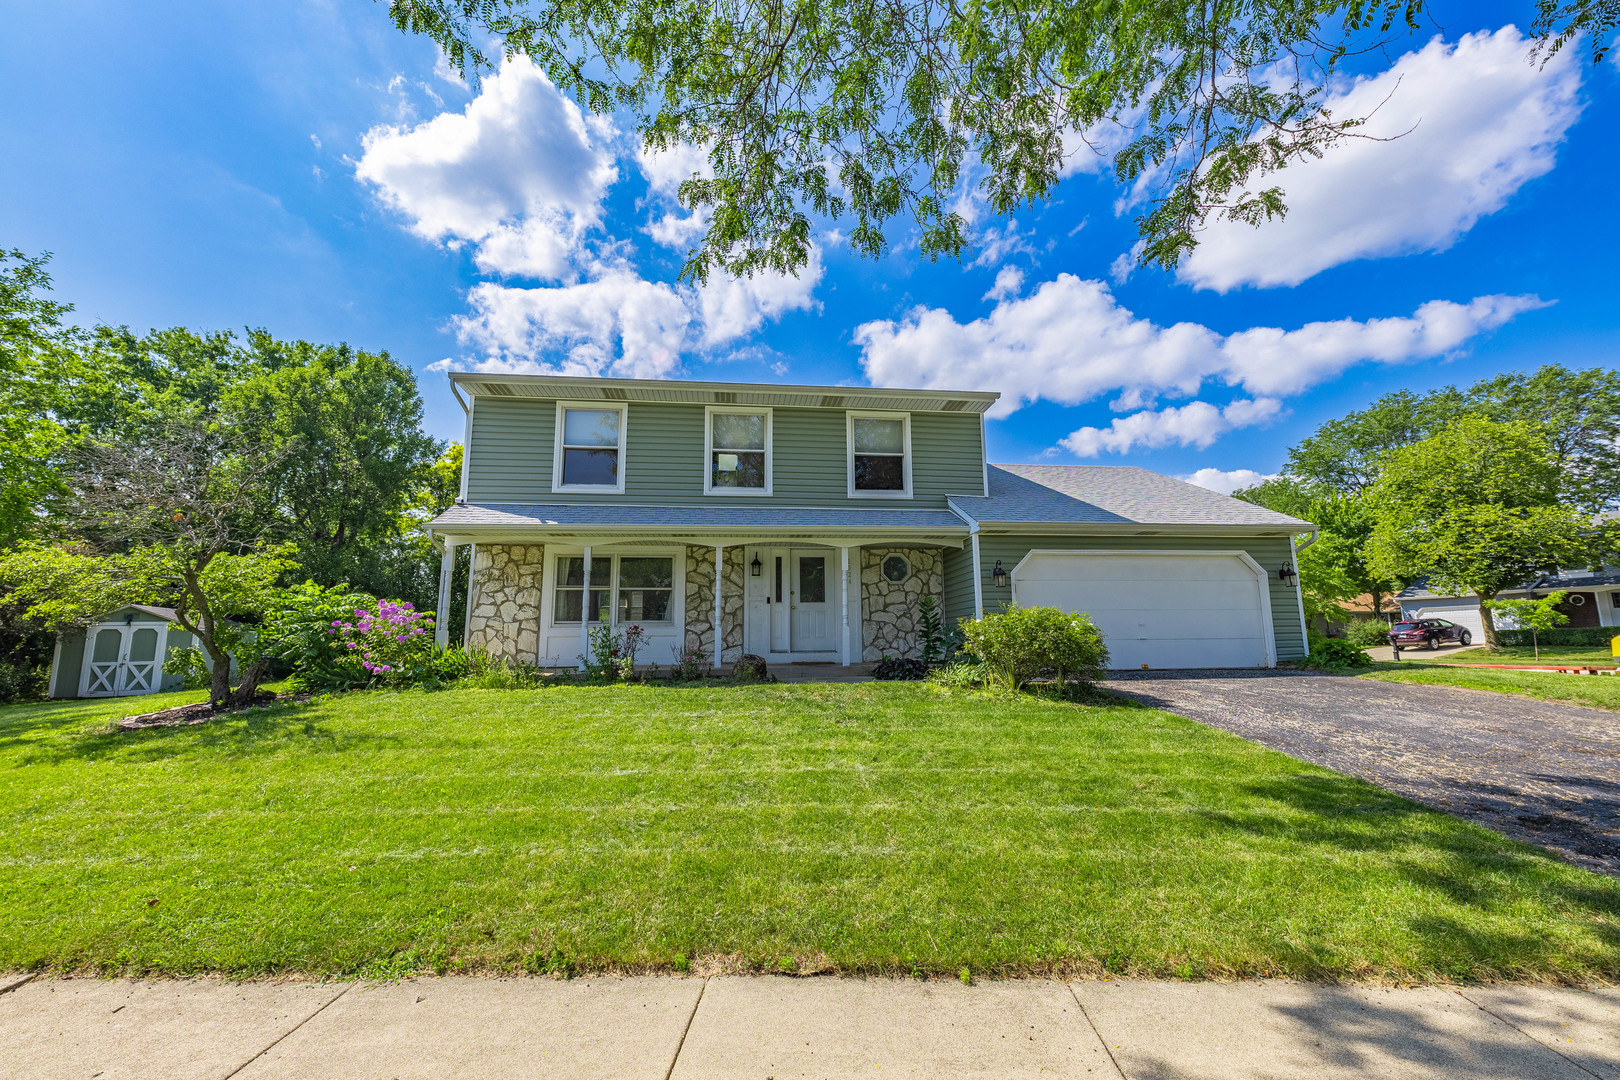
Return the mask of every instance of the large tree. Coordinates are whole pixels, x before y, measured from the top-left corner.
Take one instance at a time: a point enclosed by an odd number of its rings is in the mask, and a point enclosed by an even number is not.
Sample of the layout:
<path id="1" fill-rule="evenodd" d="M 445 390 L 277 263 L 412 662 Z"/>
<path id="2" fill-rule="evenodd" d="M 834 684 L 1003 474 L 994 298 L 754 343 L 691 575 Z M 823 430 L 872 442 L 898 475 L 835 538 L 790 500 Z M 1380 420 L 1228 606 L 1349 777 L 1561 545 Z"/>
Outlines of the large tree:
<path id="1" fill-rule="evenodd" d="M 1542 574 L 1567 567 L 1589 565 L 1601 558 L 1606 546 L 1598 522 L 1582 508 L 1567 504 L 1565 475 L 1545 437 L 1529 422 L 1494 422 L 1477 416 L 1463 416 L 1432 437 L 1389 452 L 1367 499 L 1378 515 L 1366 548 L 1371 569 L 1393 577 L 1426 577 L 1431 588 L 1446 595 L 1477 594 L 1487 645 L 1499 645 L 1490 603 L 1504 590 L 1522 587 Z"/>
<path id="2" fill-rule="evenodd" d="M 953 208 L 964 186 L 976 186 L 998 214 L 1049 197 L 1069 154 L 1105 153 L 1120 183 L 1143 183 L 1151 195 L 1139 222 L 1143 259 L 1171 267 L 1196 244 L 1196 232 L 1214 216 L 1255 224 L 1287 211 L 1276 172 L 1359 132 L 1363 117 L 1329 115 L 1322 90 L 1347 56 L 1379 48 L 1423 27 L 1427 0 L 1117 0 L 955 4 L 925 0 L 389 0 L 398 27 L 432 37 L 463 72 L 487 66 L 486 48 L 527 55 L 593 112 L 628 112 L 646 143 L 657 150 L 679 143 L 707 148 L 713 178 L 692 178 L 680 189 L 683 203 L 710 210 L 707 232 L 682 274 L 703 279 L 711 269 L 796 271 L 810 257 L 810 215 L 853 219 L 849 242 L 856 251 L 876 257 L 888 247 L 885 223 L 903 213 L 915 220 L 925 256 L 960 254 L 965 221 Z M 1620 0 L 1525 0 L 1543 57 L 1585 32 L 1596 63 L 1604 56 Z"/>
<path id="3" fill-rule="evenodd" d="M 1317 540 L 1297 553 L 1296 561 L 1306 613 L 1336 621 L 1347 617 L 1342 604 L 1364 594 L 1370 597 L 1374 611 L 1381 614 L 1385 600 L 1405 583 L 1374 570 L 1367 559 L 1366 546 L 1376 521 L 1376 513 L 1363 493 L 1344 493 L 1328 487 L 1284 475 L 1235 492 L 1235 497 L 1317 524 Z"/>

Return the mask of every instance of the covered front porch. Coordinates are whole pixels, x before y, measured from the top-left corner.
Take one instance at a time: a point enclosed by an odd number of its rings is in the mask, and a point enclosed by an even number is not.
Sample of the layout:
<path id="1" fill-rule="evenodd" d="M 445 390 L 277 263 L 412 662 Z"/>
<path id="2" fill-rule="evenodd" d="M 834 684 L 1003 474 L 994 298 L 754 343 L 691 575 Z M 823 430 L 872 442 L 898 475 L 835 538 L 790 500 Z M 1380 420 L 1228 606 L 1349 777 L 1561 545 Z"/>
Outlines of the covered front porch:
<path id="1" fill-rule="evenodd" d="M 729 665 L 745 653 L 762 656 L 775 672 L 836 668 L 846 676 L 858 675 L 851 666 L 918 652 L 919 606 L 923 596 L 943 599 L 947 551 L 961 552 L 967 529 L 953 514 L 929 511 L 880 511 L 900 521 L 849 523 L 874 512 L 834 512 L 842 519 L 824 524 L 756 524 L 746 531 L 686 522 L 659 529 L 624 522 L 568 521 L 563 517 L 601 517 L 606 507 L 487 508 L 462 506 L 435 521 L 433 531 L 442 548 L 440 611 L 448 611 L 455 552 L 463 543 L 473 547 L 462 636 L 467 646 L 503 658 L 550 667 L 582 665 L 591 652 L 591 631 L 639 626 L 646 638 L 637 655 L 638 664 L 679 665 L 683 654 L 698 653 L 716 665 Z M 732 516 L 722 509 L 691 508 L 691 516 Z M 439 641 L 449 642 L 449 620 L 439 620 Z M 787 510 L 775 515 L 788 519 L 808 512 Z"/>

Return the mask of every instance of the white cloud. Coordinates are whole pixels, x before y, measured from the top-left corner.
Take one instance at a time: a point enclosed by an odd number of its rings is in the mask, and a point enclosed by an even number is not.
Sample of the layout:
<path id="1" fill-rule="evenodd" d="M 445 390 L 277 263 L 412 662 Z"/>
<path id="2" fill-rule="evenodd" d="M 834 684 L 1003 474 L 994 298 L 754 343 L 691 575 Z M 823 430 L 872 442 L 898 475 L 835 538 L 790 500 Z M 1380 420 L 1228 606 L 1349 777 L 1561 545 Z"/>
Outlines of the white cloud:
<path id="1" fill-rule="evenodd" d="M 660 217 L 650 222 L 644 231 L 661 245 L 683 251 L 691 248 L 708 228 L 708 216 L 702 211 L 686 211 L 677 200 L 679 185 L 695 177 L 706 178 L 713 174 L 706 150 L 684 143 L 663 151 L 651 151 L 644 145 L 637 150 L 637 162 L 662 213 Z"/>
<path id="2" fill-rule="evenodd" d="M 487 272 L 559 279 L 570 277 L 586 231 L 599 223 L 603 197 L 618 174 L 609 144 L 615 132 L 604 120 L 586 118 L 530 60 L 520 57 L 505 62 L 461 112 L 445 112 L 417 126 L 379 126 L 366 133 L 356 176 L 374 187 L 383 201 L 409 219 L 412 231 L 429 239 L 478 244 L 477 264 Z"/>
<path id="3" fill-rule="evenodd" d="M 1031 242 L 1034 234 L 1027 231 L 1021 232 L 1016 218 L 1009 218 L 1002 227 L 990 226 L 981 231 L 978 238 L 979 254 L 970 265 L 987 267 L 998 265 L 1012 255 L 1019 253 L 1034 255 L 1035 249 Z"/>
<path id="4" fill-rule="evenodd" d="M 1015 296 L 1021 292 L 1025 276 L 1021 269 L 1011 266 L 1001 267 L 997 274 L 991 289 L 985 293 L 982 299 L 999 301 L 1008 297 Z"/>
<path id="5" fill-rule="evenodd" d="M 1579 114 L 1580 62 L 1575 49 L 1563 50 L 1544 68 L 1527 60 L 1531 42 L 1510 25 L 1496 32 L 1465 35 L 1453 46 L 1436 39 L 1380 75 L 1359 79 L 1330 93 L 1323 104 L 1336 117 L 1372 116 L 1363 133 L 1380 137 L 1401 136 L 1386 142 L 1347 138 L 1320 158 L 1303 160 L 1262 181 L 1284 188 L 1288 215 L 1257 228 L 1225 221 L 1213 222 L 1178 272 L 1181 280 L 1223 292 L 1242 285 L 1294 285 L 1325 269 L 1357 259 L 1446 249 L 1482 217 L 1498 210 L 1526 183 L 1553 168 L 1556 149 Z"/>
<path id="6" fill-rule="evenodd" d="M 472 313 L 455 321 L 459 337 L 487 353 L 485 368 L 579 375 L 654 378 L 671 376 L 678 367 L 692 318 L 687 299 L 667 284 L 647 282 L 625 267 L 605 272 L 595 280 L 553 288 L 517 288 L 489 283 L 478 284 L 468 293 Z"/>
<path id="7" fill-rule="evenodd" d="M 1222 435 L 1236 429 L 1268 422 L 1282 413 L 1281 403 L 1273 398 L 1237 399 L 1223 408 L 1201 401 L 1156 411 L 1145 411 L 1114 419 L 1108 428 L 1082 427 L 1060 440 L 1060 445 L 1078 457 L 1094 457 L 1106 452 L 1123 454 L 1136 447 L 1156 448 L 1173 445 L 1206 448 Z"/>
<path id="8" fill-rule="evenodd" d="M 1252 469 L 1221 470 L 1214 468 L 1202 468 L 1190 474 L 1179 476 L 1181 480 L 1219 493 L 1229 495 L 1238 490 L 1251 487 L 1278 478 L 1278 474 L 1264 474 Z"/>
<path id="9" fill-rule="evenodd" d="M 695 290 L 696 305 L 703 325 L 703 343 L 707 346 L 717 345 L 752 333 L 768 320 L 776 320 L 789 311 L 810 309 L 817 306 L 813 293 L 824 272 L 819 246 L 811 245 L 809 263 L 795 276 L 766 271 L 742 279 L 718 272 Z"/>
<path id="10" fill-rule="evenodd" d="M 1408 317 L 1311 323 L 1297 329 L 1255 328 L 1226 336 L 1198 323 L 1182 322 L 1164 328 L 1121 307 L 1105 283 L 1062 274 L 1025 297 L 1004 299 L 985 317 L 963 324 L 942 309 L 915 308 L 900 319 L 868 322 L 854 333 L 867 377 L 875 385 L 1000 390 L 1004 396 L 990 415 L 1001 418 L 1038 399 L 1073 405 L 1116 391 L 1124 402 L 1143 402 L 1158 394 L 1191 397 L 1210 379 L 1266 396 L 1297 393 L 1361 362 L 1401 363 L 1453 353 L 1478 334 L 1504 324 L 1519 313 L 1546 305 L 1534 296 L 1486 296 L 1465 304 L 1433 300 Z"/>

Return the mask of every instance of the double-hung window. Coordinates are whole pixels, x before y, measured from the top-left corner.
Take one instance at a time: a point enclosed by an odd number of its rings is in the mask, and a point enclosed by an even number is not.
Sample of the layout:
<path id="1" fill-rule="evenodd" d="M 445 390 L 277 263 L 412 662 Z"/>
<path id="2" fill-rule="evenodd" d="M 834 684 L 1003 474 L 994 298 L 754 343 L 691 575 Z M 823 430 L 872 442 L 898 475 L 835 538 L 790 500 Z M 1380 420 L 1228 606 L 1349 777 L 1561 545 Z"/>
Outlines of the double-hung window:
<path id="1" fill-rule="evenodd" d="M 624 491 L 624 458 L 626 427 L 626 406 L 560 403 L 557 407 L 553 489 L 620 493 Z"/>
<path id="2" fill-rule="evenodd" d="M 911 472 L 909 416 L 905 414 L 873 414 L 849 413 L 847 443 L 849 447 L 848 477 L 850 497 L 874 497 L 909 498 L 911 494 Z"/>
<path id="3" fill-rule="evenodd" d="M 736 495 L 769 495 L 771 491 L 771 416 L 770 410 L 747 410 L 711 407 L 707 412 L 707 429 L 705 492 L 709 494 Z"/>
<path id="4" fill-rule="evenodd" d="M 600 623 L 611 619 L 618 624 L 671 624 L 674 593 L 674 557 L 665 555 L 604 555 L 592 558 L 589 594 L 589 622 Z M 557 557 L 553 605 L 553 624 L 578 624 L 585 601 L 584 566 L 583 555 Z"/>

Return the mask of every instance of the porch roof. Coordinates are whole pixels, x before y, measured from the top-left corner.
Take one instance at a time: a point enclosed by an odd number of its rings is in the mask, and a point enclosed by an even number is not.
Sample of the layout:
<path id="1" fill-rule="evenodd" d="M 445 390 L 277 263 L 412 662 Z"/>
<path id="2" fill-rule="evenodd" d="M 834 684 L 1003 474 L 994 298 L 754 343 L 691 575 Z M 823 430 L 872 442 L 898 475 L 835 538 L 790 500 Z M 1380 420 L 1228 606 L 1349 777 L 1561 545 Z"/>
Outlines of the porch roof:
<path id="1" fill-rule="evenodd" d="M 968 527 L 959 516 L 947 510 L 875 508 L 824 508 L 764 506 L 468 503 L 457 503 L 428 524 L 435 534 L 494 540 L 510 538 L 515 541 L 542 536 L 636 536 L 645 537 L 758 535 L 937 539 L 958 542 L 968 535 Z"/>

